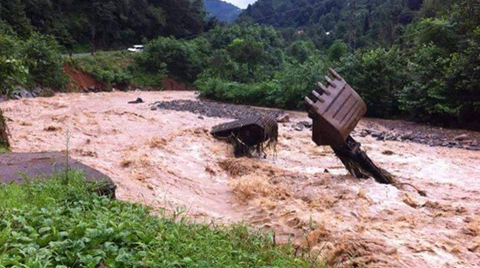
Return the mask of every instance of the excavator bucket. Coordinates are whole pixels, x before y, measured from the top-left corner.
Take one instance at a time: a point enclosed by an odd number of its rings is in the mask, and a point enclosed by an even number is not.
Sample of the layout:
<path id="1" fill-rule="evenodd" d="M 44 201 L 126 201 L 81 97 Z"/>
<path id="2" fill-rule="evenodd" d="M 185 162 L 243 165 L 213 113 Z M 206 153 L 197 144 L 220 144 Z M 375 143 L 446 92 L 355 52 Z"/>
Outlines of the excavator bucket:
<path id="1" fill-rule="evenodd" d="M 314 90 L 312 93 L 316 100 L 313 101 L 307 97 L 305 99 L 308 106 L 309 115 L 313 120 L 313 141 L 318 145 L 329 145 L 333 146 L 343 144 L 361 119 L 365 114 L 367 110 L 366 104 L 347 82 L 334 70 L 329 69 L 333 79 L 327 76 L 325 78 L 327 86 L 319 82 L 317 84 L 317 91 Z"/>
<path id="2" fill-rule="evenodd" d="M 355 141 L 350 134 L 367 111 L 366 105 L 359 95 L 346 82 L 335 70 L 330 69 L 333 79 L 325 77 L 328 87 L 320 83 L 317 84 L 318 92 L 314 90 L 312 93 L 316 98 L 315 102 L 307 97 L 305 98 L 308 108 L 309 116 L 313 121 L 312 132 L 313 130 L 312 140 L 318 145 L 329 145 L 340 159 L 350 173 L 357 178 L 366 178 L 373 177 L 378 183 L 390 184 L 394 183 L 394 179 L 392 175 L 386 171 L 376 166 L 373 162 L 361 148 L 361 144 Z"/>

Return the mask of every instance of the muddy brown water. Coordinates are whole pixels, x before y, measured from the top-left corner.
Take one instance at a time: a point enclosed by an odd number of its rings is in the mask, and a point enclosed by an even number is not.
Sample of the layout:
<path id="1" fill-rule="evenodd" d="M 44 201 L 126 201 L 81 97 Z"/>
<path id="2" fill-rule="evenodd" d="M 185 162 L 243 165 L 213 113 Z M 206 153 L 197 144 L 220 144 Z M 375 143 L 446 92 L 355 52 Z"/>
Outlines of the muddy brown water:
<path id="1" fill-rule="evenodd" d="M 72 157 L 110 176 L 118 186 L 117 197 L 122 200 L 138 202 L 160 209 L 181 212 L 199 221 L 214 219 L 224 223 L 244 221 L 256 228 L 275 232 L 278 239 L 285 241 L 289 239 L 327 263 L 346 267 L 357 265 L 365 267 L 480 267 L 480 152 L 426 146 L 420 144 L 396 142 L 379 142 L 370 137 L 358 138 L 372 159 L 395 175 L 401 182 L 410 183 L 427 192 L 428 196 L 423 197 L 407 186 L 403 189 L 378 184 L 371 180 L 357 180 L 348 175 L 340 162 L 328 147 L 316 147 L 311 140 L 309 131 L 294 131 L 295 122 L 308 120 L 305 113 L 291 113 L 291 123 L 280 124 L 280 136 L 276 151 L 271 151 L 266 159 L 234 159 L 230 145 L 216 140 L 208 134 L 212 126 L 230 120 L 218 118 L 201 119 L 194 113 L 163 110 L 151 111 L 149 103 L 179 99 L 194 100 L 195 92 L 112 92 L 114 93 L 60 94 L 52 98 L 25 99 L 0 103 L 8 122 L 11 135 L 12 150 L 18 152 L 65 151 L 68 131 L 70 153 Z M 140 96 L 146 103 L 131 105 L 126 103 Z M 365 127 L 366 122 L 361 122 L 358 128 Z"/>

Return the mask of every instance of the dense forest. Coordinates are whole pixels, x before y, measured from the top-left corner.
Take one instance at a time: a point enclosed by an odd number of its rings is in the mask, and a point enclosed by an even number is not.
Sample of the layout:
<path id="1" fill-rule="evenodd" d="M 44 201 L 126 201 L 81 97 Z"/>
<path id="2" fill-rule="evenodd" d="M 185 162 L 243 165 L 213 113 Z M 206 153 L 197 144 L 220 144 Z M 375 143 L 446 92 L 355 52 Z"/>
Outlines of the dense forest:
<path id="1" fill-rule="evenodd" d="M 28 37 L 33 31 L 54 36 L 60 44 L 67 49 L 77 48 L 83 46 L 89 48 L 92 44 L 103 49 L 116 47 L 124 48 L 135 43 L 140 43 L 143 38 L 152 39 L 159 36 L 170 35 L 177 37 L 185 37 L 198 34 L 203 31 L 205 14 L 202 0 L 74 0 L 61 1 L 57 0 L 11 0 L 0 2 L 0 18 L 12 27 L 20 37 Z"/>
<path id="2" fill-rule="evenodd" d="M 319 81 L 327 68 L 334 67 L 348 80 L 367 102 L 370 116 L 383 117 L 403 117 L 450 126 L 480 128 L 480 10 L 480 0 L 443 1 L 439 0 L 260 0 L 248 8 L 233 25 L 222 25 L 207 17 L 203 1 L 144 0 L 137 2 L 127 0 L 54 2 L 50 0 L 14 0 L 1 3 L 0 24 L 0 78 L 3 82 L 2 92 L 15 90 L 15 85 L 41 85 L 47 87 L 63 88 L 66 78 L 61 75 L 63 60 L 59 53 L 82 47 L 96 46 L 105 49 L 114 49 L 142 41 L 146 44 L 145 51 L 136 55 L 123 53 L 103 54 L 72 60 L 72 64 L 90 73 L 103 82 L 112 85 L 130 83 L 140 86 L 159 87 L 163 78 L 169 76 L 196 86 L 204 97 L 233 102 L 293 109 L 303 109 L 303 97 L 309 94 L 315 81 Z"/>
<path id="3" fill-rule="evenodd" d="M 422 6 L 423 0 L 295 0 L 261 0 L 250 6 L 242 15 L 240 19 L 274 26 L 281 29 L 290 36 L 294 35 L 305 34 L 319 46 L 325 46 L 336 40 L 340 39 L 356 47 L 379 45 L 391 45 L 398 41 L 406 26 L 414 20 L 417 12 Z"/>

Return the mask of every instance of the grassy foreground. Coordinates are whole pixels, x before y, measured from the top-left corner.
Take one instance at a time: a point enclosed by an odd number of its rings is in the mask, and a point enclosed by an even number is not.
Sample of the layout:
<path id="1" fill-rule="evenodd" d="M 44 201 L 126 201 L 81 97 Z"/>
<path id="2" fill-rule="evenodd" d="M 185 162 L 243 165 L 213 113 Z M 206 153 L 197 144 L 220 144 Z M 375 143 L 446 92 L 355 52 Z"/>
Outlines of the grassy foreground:
<path id="1" fill-rule="evenodd" d="M 250 232 L 245 226 L 222 227 L 197 224 L 167 217 L 160 218 L 150 212 L 145 206 L 113 200 L 93 194 L 91 186 L 87 186 L 80 174 L 72 174 L 67 184 L 62 178 L 55 178 L 48 182 L 30 182 L 23 185 L 0 185 L 0 267 L 184 267 L 310 267 L 309 261 L 293 257 L 293 248 L 289 246 L 272 246 L 272 239 L 265 235 Z"/>

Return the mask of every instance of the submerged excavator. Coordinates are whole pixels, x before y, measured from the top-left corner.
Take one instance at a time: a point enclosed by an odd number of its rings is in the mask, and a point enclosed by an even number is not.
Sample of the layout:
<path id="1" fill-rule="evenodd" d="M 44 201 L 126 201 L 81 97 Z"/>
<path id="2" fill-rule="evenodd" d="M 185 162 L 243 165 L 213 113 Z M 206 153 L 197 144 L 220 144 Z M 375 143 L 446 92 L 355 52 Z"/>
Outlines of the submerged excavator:
<path id="1" fill-rule="evenodd" d="M 330 146 L 349 172 L 356 178 L 374 178 L 378 183 L 389 184 L 395 183 L 393 177 L 386 171 L 376 166 L 373 162 L 361 148 L 361 144 L 354 140 L 350 134 L 367 111 L 367 106 L 360 96 L 353 89 L 335 70 L 329 69 L 332 78 L 325 76 L 326 86 L 319 81 L 316 85 L 316 90 L 312 90 L 313 100 L 308 97 L 305 98 L 309 117 L 313 120 L 312 129 L 312 140 L 319 146 Z M 274 118 L 261 115 L 256 115 L 251 117 L 215 126 L 211 132 L 212 136 L 230 141 L 234 147 L 234 152 L 237 157 L 254 154 L 259 156 L 263 151 L 263 144 L 271 144 L 276 142 L 278 137 L 278 125 Z"/>

